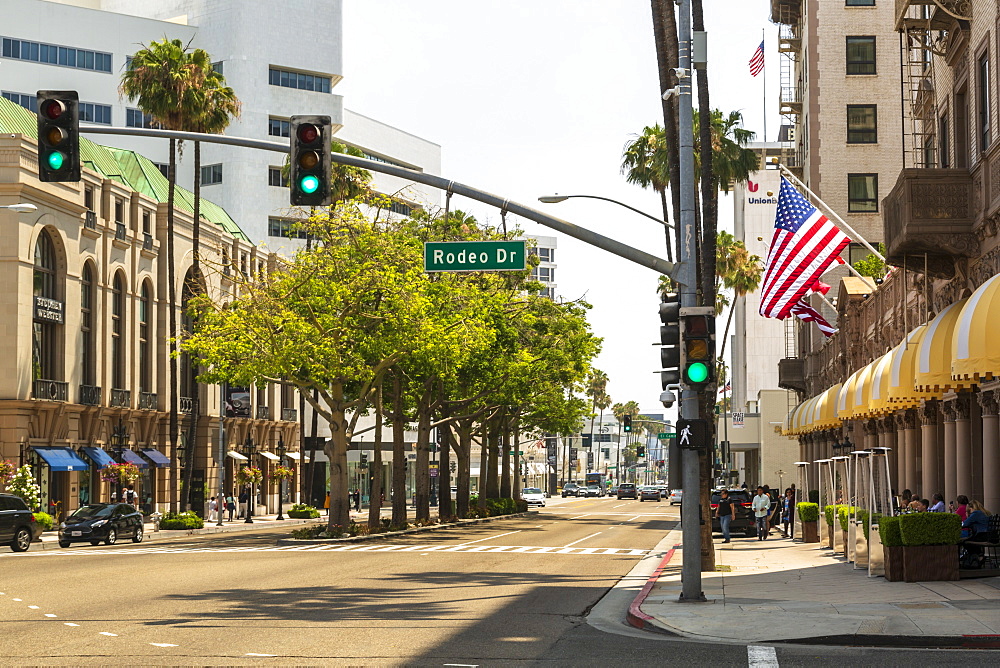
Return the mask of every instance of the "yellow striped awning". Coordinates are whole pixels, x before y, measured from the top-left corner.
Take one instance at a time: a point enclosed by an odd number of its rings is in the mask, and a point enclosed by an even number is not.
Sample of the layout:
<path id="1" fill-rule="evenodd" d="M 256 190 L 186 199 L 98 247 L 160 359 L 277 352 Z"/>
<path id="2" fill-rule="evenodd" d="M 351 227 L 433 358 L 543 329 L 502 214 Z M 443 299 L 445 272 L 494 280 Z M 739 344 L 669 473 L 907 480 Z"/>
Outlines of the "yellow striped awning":
<path id="1" fill-rule="evenodd" d="M 916 359 L 915 388 L 924 392 L 938 393 L 970 386 L 976 383 L 968 381 L 952 379 L 953 338 L 961 311 L 968 301 L 967 298 L 951 304 L 945 308 L 929 323 L 918 348 Z"/>
<path id="2" fill-rule="evenodd" d="M 868 417 L 871 413 L 869 403 L 870 403 L 872 374 L 875 364 L 880 360 L 876 360 L 868 364 L 859 371 L 852 394 L 850 398 L 851 407 L 849 409 L 851 416 L 855 418 Z"/>
<path id="3" fill-rule="evenodd" d="M 953 342 L 953 348 L 951 372 L 953 380 L 985 380 L 1000 376 L 1000 340 L 993 337 L 1000 337 L 1000 273 L 987 281 L 976 290 L 962 309 L 959 315 Z"/>
<path id="4" fill-rule="evenodd" d="M 837 407 L 837 417 L 841 420 L 846 420 L 851 418 L 851 411 L 853 407 L 853 393 L 860 370 L 851 374 L 843 384 L 838 394 Z"/>
<path id="5" fill-rule="evenodd" d="M 934 393 L 922 392 L 915 389 L 915 380 L 917 356 L 919 345 L 922 340 L 927 328 L 926 324 L 914 328 L 890 354 L 892 358 L 889 369 L 888 404 L 897 409 L 908 408 L 919 405 L 921 400 L 937 397 Z"/>
<path id="6" fill-rule="evenodd" d="M 815 409 L 813 428 L 819 430 L 835 427 L 840 425 L 841 421 L 837 416 L 837 401 L 842 384 L 838 383 L 821 393 Z"/>
<path id="7" fill-rule="evenodd" d="M 872 412 L 880 414 L 894 410 L 894 408 L 888 402 L 888 391 L 890 375 L 890 370 L 894 349 L 881 357 L 876 363 L 873 370 L 871 385 L 870 408 Z"/>

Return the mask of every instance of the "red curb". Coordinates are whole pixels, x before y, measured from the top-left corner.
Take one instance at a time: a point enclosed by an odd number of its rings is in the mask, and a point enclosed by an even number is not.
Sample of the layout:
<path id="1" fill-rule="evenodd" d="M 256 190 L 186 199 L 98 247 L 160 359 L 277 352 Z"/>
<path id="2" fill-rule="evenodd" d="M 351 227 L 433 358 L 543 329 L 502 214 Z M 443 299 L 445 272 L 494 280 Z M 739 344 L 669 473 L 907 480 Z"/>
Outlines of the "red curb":
<path id="1" fill-rule="evenodd" d="M 634 627 L 641 629 L 645 629 L 649 621 L 654 618 L 641 611 L 641 605 L 644 601 L 674 554 L 677 547 L 675 544 L 665 555 L 642 589 L 629 606 L 627 613 L 627 621 Z"/>

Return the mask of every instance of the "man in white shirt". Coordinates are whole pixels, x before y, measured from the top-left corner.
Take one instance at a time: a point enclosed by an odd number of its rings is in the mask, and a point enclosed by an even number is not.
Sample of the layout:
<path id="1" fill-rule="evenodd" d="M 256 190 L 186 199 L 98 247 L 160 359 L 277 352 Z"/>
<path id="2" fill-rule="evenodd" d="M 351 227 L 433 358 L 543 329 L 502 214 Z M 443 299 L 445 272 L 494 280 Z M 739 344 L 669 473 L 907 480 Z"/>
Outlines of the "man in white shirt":
<path id="1" fill-rule="evenodd" d="M 768 522 L 769 513 L 771 502 L 770 496 L 766 494 L 763 487 L 757 486 L 757 493 L 752 500 L 752 506 L 755 516 L 758 535 L 758 540 L 766 540 L 769 531 Z"/>

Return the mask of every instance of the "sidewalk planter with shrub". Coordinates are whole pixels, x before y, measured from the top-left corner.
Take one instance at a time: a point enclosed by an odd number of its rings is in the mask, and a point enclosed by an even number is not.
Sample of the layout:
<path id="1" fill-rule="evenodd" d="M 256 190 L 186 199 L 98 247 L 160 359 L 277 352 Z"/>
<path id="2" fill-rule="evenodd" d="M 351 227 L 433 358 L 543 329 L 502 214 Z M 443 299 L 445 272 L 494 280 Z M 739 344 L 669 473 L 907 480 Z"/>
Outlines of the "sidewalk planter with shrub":
<path id="1" fill-rule="evenodd" d="M 879 532 L 884 552 L 885 578 L 889 581 L 903 581 L 904 577 L 903 566 L 903 545 L 900 530 L 900 516 L 886 516 L 879 519 Z"/>
<path id="2" fill-rule="evenodd" d="M 826 537 L 826 547 L 833 550 L 835 546 L 835 533 L 834 528 L 836 512 L 836 506 L 831 504 L 824 507 L 824 520 L 827 528 Z"/>
<path id="3" fill-rule="evenodd" d="M 204 527 L 204 520 L 193 512 L 190 511 L 181 513 L 167 513 L 161 518 L 159 526 L 161 530 L 175 530 L 200 529 Z"/>
<path id="4" fill-rule="evenodd" d="M 854 507 L 846 505 L 836 505 L 838 523 L 841 530 L 843 543 L 842 544 L 844 556 L 850 561 L 854 561 L 854 546 L 850 539 L 850 520 Z"/>
<path id="5" fill-rule="evenodd" d="M 961 535 L 961 520 L 958 515 L 950 513 L 934 513 L 925 512 L 904 515 L 900 516 L 899 527 L 903 545 L 903 575 L 906 582 L 938 581 L 959 580 L 958 545 Z"/>
<path id="6" fill-rule="evenodd" d="M 796 503 L 796 511 L 801 521 L 802 529 L 802 538 L 805 543 L 819 543 L 819 537 L 818 530 L 819 508 L 818 503 L 804 502 Z"/>
<path id="7" fill-rule="evenodd" d="M 319 510 L 314 507 L 304 504 L 294 504 L 286 513 L 289 518 L 298 519 L 314 519 L 320 516 Z"/>

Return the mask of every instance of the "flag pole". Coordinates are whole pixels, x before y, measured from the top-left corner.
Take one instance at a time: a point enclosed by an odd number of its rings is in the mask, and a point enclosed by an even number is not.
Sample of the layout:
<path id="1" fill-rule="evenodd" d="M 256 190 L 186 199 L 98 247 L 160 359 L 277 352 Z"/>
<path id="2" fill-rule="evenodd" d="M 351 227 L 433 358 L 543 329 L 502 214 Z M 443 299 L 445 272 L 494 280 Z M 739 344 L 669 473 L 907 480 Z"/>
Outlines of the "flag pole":
<path id="1" fill-rule="evenodd" d="M 762 94 L 763 112 L 763 140 L 766 144 L 767 140 L 766 107 L 766 62 L 764 67 L 762 68 L 763 80 L 763 90 Z M 762 28 L 762 44 L 764 43 L 765 35 L 765 30 Z"/>

